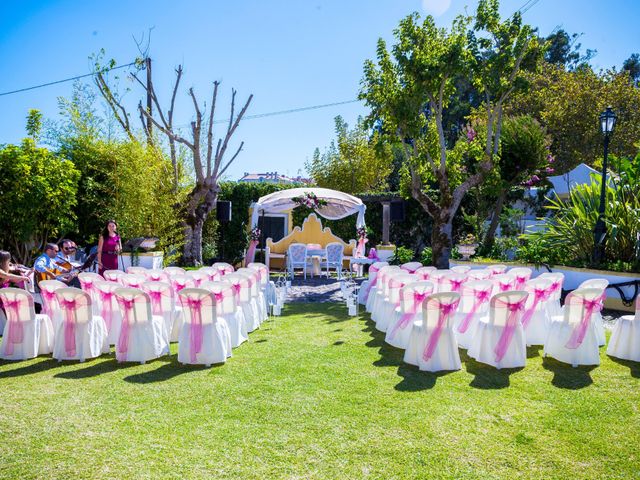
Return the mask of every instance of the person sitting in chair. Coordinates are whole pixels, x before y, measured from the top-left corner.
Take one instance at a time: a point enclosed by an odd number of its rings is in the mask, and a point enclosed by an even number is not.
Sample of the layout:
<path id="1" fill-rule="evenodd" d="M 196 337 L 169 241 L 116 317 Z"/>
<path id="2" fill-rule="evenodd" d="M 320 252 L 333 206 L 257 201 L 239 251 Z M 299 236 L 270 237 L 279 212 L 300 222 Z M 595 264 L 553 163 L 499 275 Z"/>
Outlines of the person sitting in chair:
<path id="1" fill-rule="evenodd" d="M 71 273 L 70 269 L 60 266 L 55 260 L 58 254 L 59 250 L 58 246 L 53 243 L 47 243 L 44 249 L 44 253 L 39 256 L 35 261 L 34 266 L 38 281 L 51 279 L 55 279 L 61 281 L 69 286 L 80 287 L 79 281 L 77 277 L 77 274 Z"/>

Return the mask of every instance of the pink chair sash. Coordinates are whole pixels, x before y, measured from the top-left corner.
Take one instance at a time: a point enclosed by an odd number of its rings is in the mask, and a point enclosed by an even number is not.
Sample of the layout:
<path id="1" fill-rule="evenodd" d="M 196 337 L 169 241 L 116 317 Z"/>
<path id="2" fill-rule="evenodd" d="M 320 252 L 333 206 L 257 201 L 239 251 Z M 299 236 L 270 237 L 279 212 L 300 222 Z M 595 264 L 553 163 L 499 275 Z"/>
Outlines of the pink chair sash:
<path id="1" fill-rule="evenodd" d="M 114 294 L 112 291 L 105 291 L 97 289 L 101 304 L 101 315 L 105 322 L 107 327 L 107 331 L 110 332 L 112 323 L 113 309 L 112 301 Z"/>
<path id="2" fill-rule="evenodd" d="M 500 362 L 506 353 L 512 341 L 519 319 L 519 317 L 524 308 L 527 297 L 523 297 L 519 302 L 510 302 L 499 299 L 496 300 L 496 306 L 500 305 L 501 306 L 507 308 L 509 312 L 505 326 L 494 350 L 496 362 Z"/>
<path id="3" fill-rule="evenodd" d="M 67 356 L 75 356 L 77 352 L 76 347 L 76 318 L 75 313 L 77 308 L 88 305 L 89 303 L 88 298 L 81 296 L 71 299 L 61 298 L 57 299 L 60 306 L 64 313 L 64 343 Z"/>
<path id="4" fill-rule="evenodd" d="M 460 292 L 463 284 L 464 284 L 465 280 L 465 279 L 446 278 L 446 282 L 447 280 L 451 286 L 451 291 L 454 292 Z"/>
<path id="5" fill-rule="evenodd" d="M 129 346 L 130 328 L 134 321 L 133 314 L 135 303 L 146 303 L 146 297 L 142 295 L 139 295 L 131 299 L 119 296 L 115 296 L 119 305 L 123 311 L 123 315 L 120 333 L 117 345 L 117 351 L 124 354 L 124 358 L 126 361 Z"/>
<path id="6" fill-rule="evenodd" d="M 522 317 L 521 321 L 524 329 L 526 329 L 540 301 L 547 300 L 553 291 L 553 287 L 552 285 L 545 289 L 541 288 L 534 288 L 533 291 L 534 296 L 532 304 L 530 308 L 525 311 Z"/>
<path id="7" fill-rule="evenodd" d="M 2 303 L 7 314 L 7 320 L 9 325 L 8 340 L 7 344 L 5 348 L 5 353 L 8 355 L 13 355 L 14 351 L 14 344 L 19 344 L 23 342 L 24 338 L 24 331 L 23 324 L 19 319 L 19 310 L 21 303 L 21 299 L 10 300 L 4 299 Z"/>
<path id="8" fill-rule="evenodd" d="M 516 276 L 516 281 L 515 279 L 514 287 L 517 291 L 523 289 L 526 283 L 529 279 L 531 275 L 522 275 L 522 274 Z"/>
<path id="9" fill-rule="evenodd" d="M 403 329 L 407 326 L 418 311 L 418 309 L 424 301 L 432 292 L 430 291 L 421 292 L 413 291 L 412 300 L 407 310 L 401 316 L 392 329 L 389 335 L 390 339 L 394 337 L 398 330 Z M 403 291 L 401 289 L 401 301 L 404 305 L 405 300 Z"/>
<path id="10" fill-rule="evenodd" d="M 253 263 L 255 259 L 255 254 L 257 246 L 259 242 L 256 240 L 251 240 L 245 256 L 244 263 L 244 265 L 248 265 L 249 263 Z"/>
<path id="11" fill-rule="evenodd" d="M 476 314 L 480 307 L 490 300 L 491 296 L 491 290 L 473 290 L 474 302 L 470 311 L 466 314 L 464 318 L 458 327 L 458 331 L 461 333 L 465 333 L 469 327 L 474 315 Z"/>
<path id="12" fill-rule="evenodd" d="M 364 296 L 365 296 L 365 300 L 368 299 L 369 294 L 373 286 L 375 286 L 377 283 L 379 275 L 377 275 L 377 273 L 380 269 L 380 267 L 376 267 L 372 265 L 369 270 L 369 275 L 370 277 L 372 273 L 376 273 L 376 275 L 373 279 L 368 282 Z"/>
<path id="13" fill-rule="evenodd" d="M 44 313 L 48 315 L 51 319 L 53 315 L 52 305 L 56 298 L 55 291 L 45 290 L 47 289 L 41 289 L 41 295 L 44 301 L 43 304 Z"/>
<path id="14" fill-rule="evenodd" d="M 594 312 L 602 310 L 605 296 L 604 292 L 603 295 L 592 300 L 588 300 L 577 296 L 572 295 L 568 296 L 565 304 L 580 304 L 584 305 L 584 313 L 582 319 L 574 329 L 568 341 L 565 345 L 566 348 L 571 349 L 576 349 L 582 344 L 592 317 Z"/>
<path id="15" fill-rule="evenodd" d="M 187 298 L 181 297 L 181 302 L 184 308 L 185 304 L 189 308 L 191 320 L 190 325 L 190 357 L 192 362 L 195 363 L 197 358 L 197 354 L 201 352 L 202 348 L 203 340 L 202 309 L 203 306 L 208 299 L 210 302 L 210 297 L 198 298 Z"/>
<path id="16" fill-rule="evenodd" d="M 439 303 L 438 308 L 439 312 L 437 324 L 430 336 L 422 356 L 423 360 L 427 361 L 431 359 L 437 345 L 443 329 L 450 315 L 455 312 L 459 304 L 459 298 L 450 303 Z"/>

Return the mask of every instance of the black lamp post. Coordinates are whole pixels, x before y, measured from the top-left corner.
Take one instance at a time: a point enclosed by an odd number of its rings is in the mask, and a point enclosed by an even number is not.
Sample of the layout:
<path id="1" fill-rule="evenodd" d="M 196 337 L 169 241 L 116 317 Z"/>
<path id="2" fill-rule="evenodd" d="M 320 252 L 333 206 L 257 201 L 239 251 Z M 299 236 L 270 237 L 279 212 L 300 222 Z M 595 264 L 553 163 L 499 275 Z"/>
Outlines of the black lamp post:
<path id="1" fill-rule="evenodd" d="M 599 115 L 601 130 L 604 136 L 604 154 L 600 198 L 598 218 L 594 230 L 594 243 L 593 260 L 596 265 L 600 263 L 604 256 L 604 242 L 606 233 L 605 216 L 606 194 L 606 188 L 607 184 L 606 177 L 608 161 L 608 155 L 609 141 L 614 129 L 616 122 L 616 116 L 611 107 L 607 107 L 605 111 Z"/>

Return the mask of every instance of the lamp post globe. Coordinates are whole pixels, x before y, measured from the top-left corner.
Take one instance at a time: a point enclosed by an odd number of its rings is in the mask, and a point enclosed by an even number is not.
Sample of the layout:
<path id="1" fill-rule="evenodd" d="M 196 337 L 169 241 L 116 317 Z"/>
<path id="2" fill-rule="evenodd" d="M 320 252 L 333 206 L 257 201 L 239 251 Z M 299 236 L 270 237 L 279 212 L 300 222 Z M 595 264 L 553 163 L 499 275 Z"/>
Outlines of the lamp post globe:
<path id="1" fill-rule="evenodd" d="M 599 265 L 604 257 L 604 249 L 606 232 L 605 217 L 606 195 L 606 188 L 607 184 L 606 177 L 608 162 L 608 157 L 609 141 L 615 127 L 617 117 L 611 107 L 607 107 L 605 111 L 601 113 L 599 117 L 601 130 L 604 136 L 604 154 L 602 170 L 601 187 L 598 217 L 594 230 L 594 240 L 593 263 Z"/>

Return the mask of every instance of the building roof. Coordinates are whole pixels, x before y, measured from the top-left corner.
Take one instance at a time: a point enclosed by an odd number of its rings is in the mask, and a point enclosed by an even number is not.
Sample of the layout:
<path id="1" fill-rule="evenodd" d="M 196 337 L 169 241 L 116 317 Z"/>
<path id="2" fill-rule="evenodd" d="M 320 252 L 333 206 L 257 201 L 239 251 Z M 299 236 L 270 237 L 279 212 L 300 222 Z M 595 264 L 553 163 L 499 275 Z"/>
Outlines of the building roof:
<path id="1" fill-rule="evenodd" d="M 293 183 L 301 183 L 310 184 L 311 180 L 300 176 L 290 177 L 280 174 L 277 172 L 255 173 L 244 172 L 244 176 L 237 181 L 244 182 L 257 182 L 280 183 L 284 183 L 288 184 Z"/>

